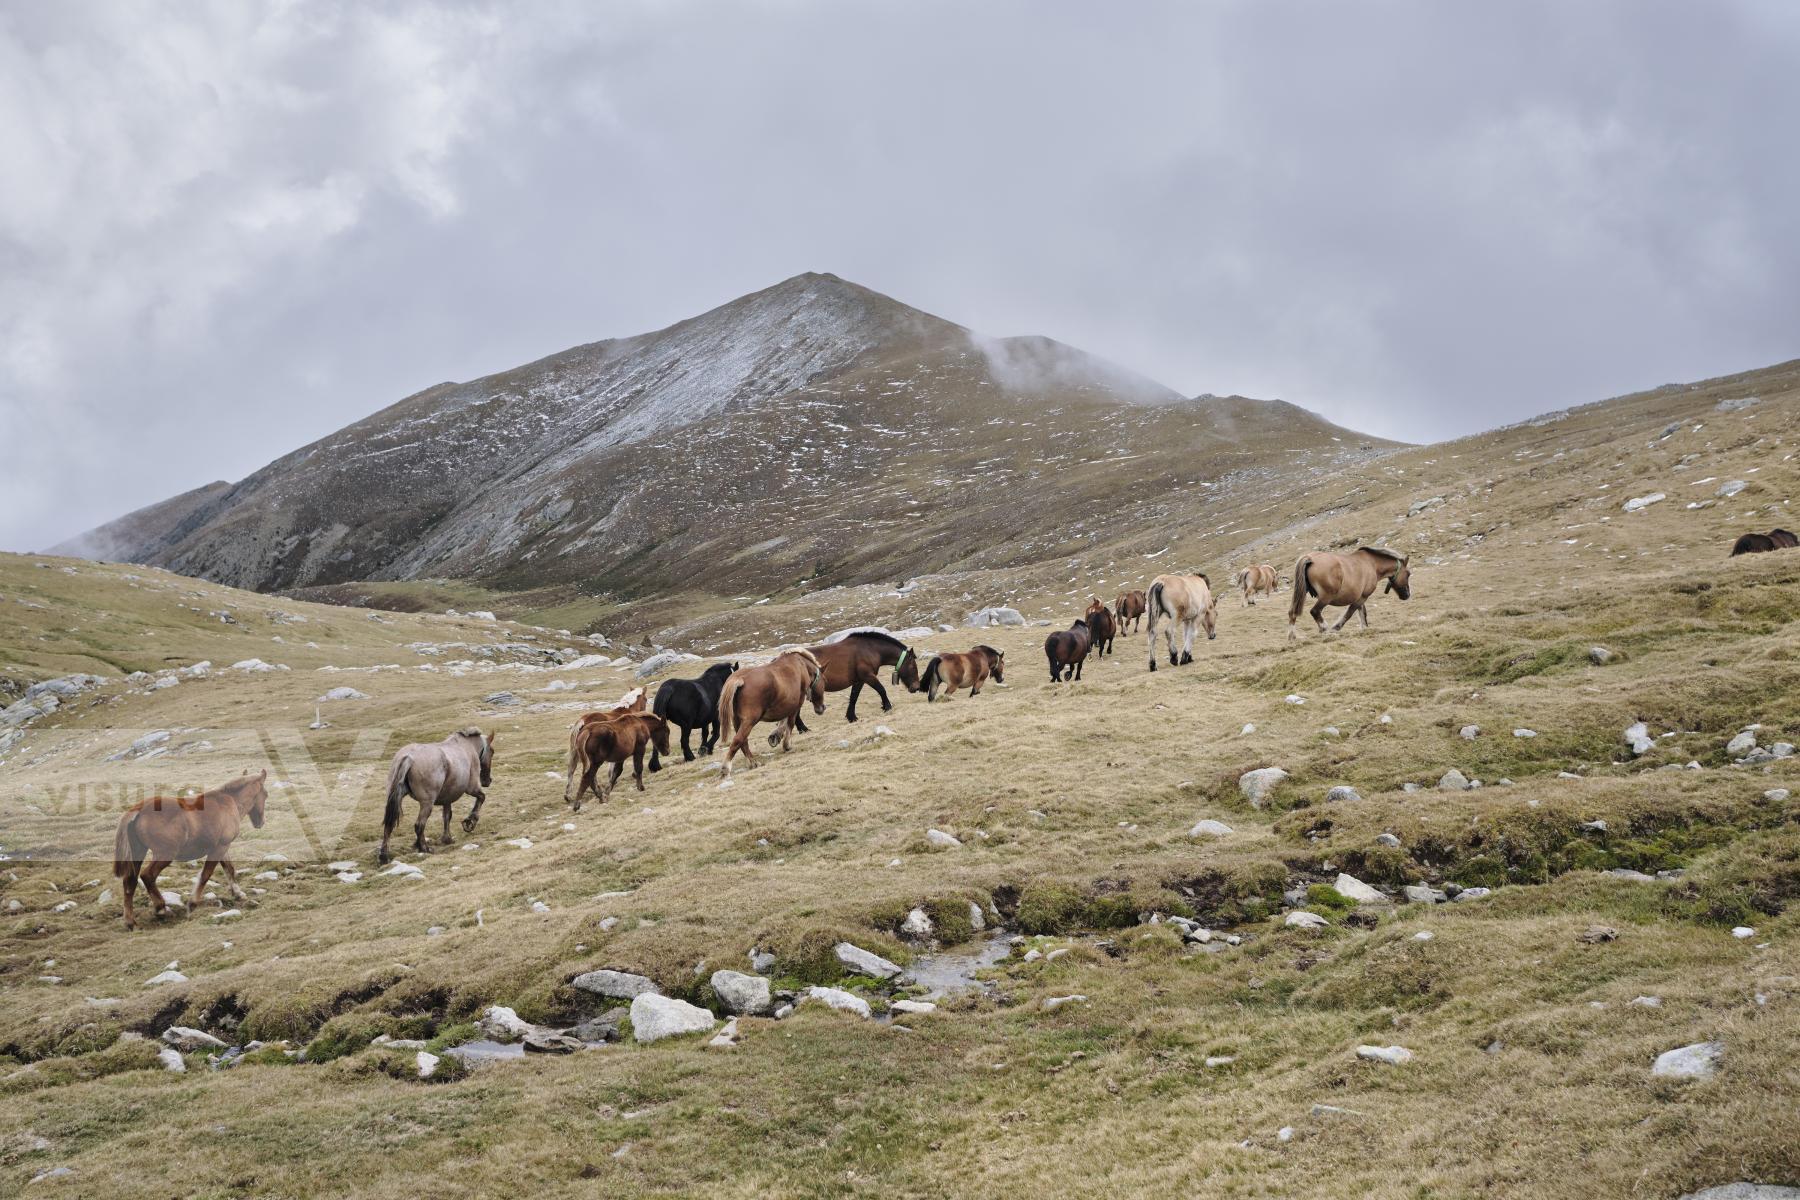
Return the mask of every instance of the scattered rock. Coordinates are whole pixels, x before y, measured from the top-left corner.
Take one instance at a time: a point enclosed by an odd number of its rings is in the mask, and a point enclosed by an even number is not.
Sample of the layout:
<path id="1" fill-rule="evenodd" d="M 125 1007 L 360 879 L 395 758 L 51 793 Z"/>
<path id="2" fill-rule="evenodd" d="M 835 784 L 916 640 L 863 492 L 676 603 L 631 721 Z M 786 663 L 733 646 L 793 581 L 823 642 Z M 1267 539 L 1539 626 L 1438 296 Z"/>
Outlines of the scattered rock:
<path id="1" fill-rule="evenodd" d="M 1325 797 L 1326 802 L 1353 802 L 1361 800 L 1361 796 L 1355 788 L 1347 785 L 1339 785 L 1331 788 L 1327 793 Z"/>
<path id="2" fill-rule="evenodd" d="M 188 977 L 177 970 L 171 968 L 163 971 L 145 981 L 145 986 L 153 986 L 165 984 L 176 984 L 188 982 Z"/>
<path id="3" fill-rule="evenodd" d="M 637 666 L 634 673 L 637 678 L 646 678 L 672 666 L 688 662 L 699 661 L 699 656 L 673 651 L 664 651 L 650 656 Z"/>
<path id="4" fill-rule="evenodd" d="M 1528 728 L 1515 728 L 1513 731 L 1513 737 L 1521 739 L 1527 739 L 1534 738 L 1538 736 L 1537 732 Z"/>
<path id="5" fill-rule="evenodd" d="M 632 1001 L 630 1013 L 634 1038 L 641 1043 L 649 1043 L 673 1036 L 710 1031 L 717 1023 L 715 1016 L 707 1010 L 678 999 L 651 992 L 639 993 Z"/>
<path id="6" fill-rule="evenodd" d="M 1086 995 L 1080 994 L 1073 994 L 1057 997 L 1046 997 L 1042 1002 L 1042 1010 L 1047 1011 L 1053 1011 L 1065 1005 L 1072 1003 L 1086 1003 L 1088 999 Z"/>
<path id="7" fill-rule="evenodd" d="M 415 1056 L 415 1064 L 418 1077 L 422 1079 L 430 1078 L 435 1072 L 440 1062 L 440 1057 L 423 1050 L 418 1050 Z"/>
<path id="8" fill-rule="evenodd" d="M 836 1010 L 851 1012 L 866 1019 L 872 1016 L 871 1009 L 865 1000 L 845 990 L 830 987 L 812 986 L 806 990 L 805 998 L 821 1002 Z"/>
<path id="9" fill-rule="evenodd" d="M 890 1006 L 894 1011 L 909 1014 L 925 1014 L 934 1012 L 937 1007 L 935 1003 L 928 1001 L 905 999 L 893 1001 Z"/>
<path id="10" fill-rule="evenodd" d="M 1247 772 L 1240 776 L 1238 783 L 1242 796 L 1255 808 L 1260 809 L 1269 792 L 1289 777 L 1286 771 L 1277 767 L 1267 767 Z"/>
<path id="11" fill-rule="evenodd" d="M 1745 755 L 1756 748 L 1757 740 L 1755 732 L 1747 730 L 1737 734 L 1727 743 L 1726 750 L 1727 754 L 1735 757 Z"/>
<path id="12" fill-rule="evenodd" d="M 889 960 L 847 942 L 840 942 L 834 948 L 834 955 L 841 964 L 858 973 L 881 979 L 891 979 L 901 974 L 902 968 Z"/>
<path id="13" fill-rule="evenodd" d="M 1319 915 L 1305 910 L 1297 910 L 1287 914 L 1283 924 L 1288 927 L 1306 928 L 1313 929 L 1326 927 L 1329 923 L 1326 919 Z"/>
<path id="14" fill-rule="evenodd" d="M 1411 884 L 1403 887 L 1403 894 L 1409 902 L 1430 904 L 1443 903 L 1447 898 L 1444 892 L 1422 884 Z"/>
<path id="15" fill-rule="evenodd" d="M 1626 742 L 1630 745 L 1634 756 L 1641 756 L 1653 750 L 1655 745 L 1654 740 L 1650 738 L 1646 723 L 1640 721 L 1626 728 L 1624 735 Z"/>
<path id="16" fill-rule="evenodd" d="M 944 848 L 960 847 L 963 843 L 956 837 L 946 832 L 931 827 L 926 833 L 926 839 L 929 844 L 935 847 Z"/>
<path id="17" fill-rule="evenodd" d="M 170 1046 L 163 1046 L 158 1051 L 158 1057 L 166 1071 L 173 1073 L 185 1073 L 187 1068 L 181 1052 Z"/>
<path id="18" fill-rule="evenodd" d="M 1702 1191 L 1685 1194 L 1679 1200 L 1800 1200 L 1800 1187 L 1741 1182 L 1708 1187 Z"/>
<path id="19" fill-rule="evenodd" d="M 1631 498 L 1625 501 L 1622 507 L 1625 512 L 1636 512 L 1641 511 L 1656 503 L 1663 501 L 1666 497 L 1665 493 L 1658 492 L 1643 496 Z"/>
<path id="20" fill-rule="evenodd" d="M 1223 822 L 1213 819 L 1202 819 L 1189 832 L 1189 838 L 1208 837 L 1224 837 L 1233 833 L 1233 829 Z"/>
<path id="21" fill-rule="evenodd" d="M 1730 480 L 1721 484 L 1715 493 L 1718 497 L 1725 498 L 1737 495 L 1746 489 L 1748 485 L 1745 480 Z"/>
<path id="22" fill-rule="evenodd" d="M 1400 848 L 1402 844 L 1401 838 L 1390 832 L 1384 832 L 1377 835 L 1375 840 L 1378 845 L 1388 848 Z"/>
<path id="23" fill-rule="evenodd" d="M 966 624 L 971 627 L 1010 626 L 1023 626 L 1027 623 L 1020 612 L 1013 608 L 1000 606 L 984 608 L 969 614 L 966 619 Z"/>
<path id="24" fill-rule="evenodd" d="M 1410 1061 L 1413 1057 L 1412 1051 L 1400 1046 L 1389 1046 L 1359 1045 L 1356 1049 L 1356 1056 L 1360 1059 L 1392 1065 L 1399 1065 Z"/>
<path id="25" fill-rule="evenodd" d="M 1479 735 L 1480 731 L 1480 726 L 1471 724 L 1463 726 L 1459 732 L 1462 739 L 1474 741 Z"/>
<path id="26" fill-rule="evenodd" d="M 738 1030 L 737 1019 L 733 1016 L 707 1044 L 708 1049 L 731 1050 L 738 1046 Z"/>
<path id="27" fill-rule="evenodd" d="M 477 1021 L 477 1027 L 484 1037 L 496 1042 L 509 1043 L 521 1040 L 535 1031 L 536 1027 L 520 1018 L 514 1009 L 503 1006 L 492 1006 L 481 1014 Z"/>
<path id="28" fill-rule="evenodd" d="M 184 1053 L 189 1053 L 209 1049 L 223 1050 L 228 1048 L 227 1043 L 215 1036 L 195 1028 L 179 1026 L 171 1026 L 163 1032 L 162 1039 L 166 1044 Z"/>
<path id="29" fill-rule="evenodd" d="M 1601 645 L 1596 645 L 1589 648 L 1588 655 L 1591 664 L 1598 666 L 1605 665 L 1613 660 L 1615 656 L 1611 650 Z"/>
<path id="30" fill-rule="evenodd" d="M 711 975 L 710 982 L 713 991 L 730 1013 L 755 1015 L 767 1012 L 771 1005 L 770 982 L 761 976 L 720 969 Z"/>
<path id="31" fill-rule="evenodd" d="M 929 915 L 921 908 L 915 907 L 908 913 L 901 926 L 901 933 L 905 936 L 916 939 L 926 939 L 933 935 L 934 927 Z"/>
<path id="32" fill-rule="evenodd" d="M 1688 1045 L 1665 1052 L 1654 1059 L 1652 1075 L 1670 1078 L 1706 1080 L 1716 1073 L 1724 1054 L 1724 1043 L 1717 1041 L 1708 1041 Z"/>
<path id="33" fill-rule="evenodd" d="M 1741 940 L 1745 940 L 1755 936 L 1757 931 L 1754 927 L 1742 926 L 1738 926 L 1731 929 L 1731 935 L 1736 939 Z"/>
<path id="34" fill-rule="evenodd" d="M 602 969 L 579 975 L 571 981 L 573 987 L 593 994 L 623 1000 L 633 1000 L 639 996 L 654 993 L 659 990 L 654 981 L 642 975 L 608 969 Z"/>
<path id="35" fill-rule="evenodd" d="M 1438 789 L 1444 791 L 1461 791 L 1470 789 L 1470 781 L 1460 770 L 1452 768 L 1439 778 L 1437 785 Z"/>
<path id="36" fill-rule="evenodd" d="M 1587 944 L 1597 944 L 1611 942 L 1617 939 L 1618 933 L 1615 928 L 1603 925 L 1592 925 L 1578 935 L 1578 940 Z"/>
<path id="37" fill-rule="evenodd" d="M 1454 902 L 1463 902 L 1485 898 L 1492 894 L 1492 889 L 1485 887 L 1471 887 L 1462 889 L 1452 898 Z"/>
<path id="38" fill-rule="evenodd" d="M 368 700 L 370 696 L 352 687 L 341 686 L 332 688 L 316 699 L 321 702 Z"/>
<path id="39" fill-rule="evenodd" d="M 1347 898 L 1361 904 L 1384 904 L 1391 903 L 1390 898 L 1372 886 L 1346 873 L 1339 873 L 1333 884 L 1334 889 Z"/>

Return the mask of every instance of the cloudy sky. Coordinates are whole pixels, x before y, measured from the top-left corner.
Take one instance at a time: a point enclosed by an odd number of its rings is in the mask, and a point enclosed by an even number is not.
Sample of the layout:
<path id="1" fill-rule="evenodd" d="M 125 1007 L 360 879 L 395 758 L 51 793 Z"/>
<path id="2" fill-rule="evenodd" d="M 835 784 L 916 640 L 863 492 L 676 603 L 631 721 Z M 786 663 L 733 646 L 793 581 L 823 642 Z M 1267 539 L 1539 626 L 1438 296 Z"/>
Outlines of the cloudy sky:
<path id="1" fill-rule="evenodd" d="M 1179 389 L 1288 398 L 1357 428 L 1414 441 L 1455 435 L 1583 400 L 1800 357 L 1800 4 L 1651 2 L 1419 3 L 842 3 L 284 3 L 0 3 L 0 549 L 32 549 L 213 478 L 231 479 L 423 386 L 504 368 L 579 342 L 653 329 L 804 270 L 829 270 L 990 334 L 1045 333 L 1128 365 Z"/>

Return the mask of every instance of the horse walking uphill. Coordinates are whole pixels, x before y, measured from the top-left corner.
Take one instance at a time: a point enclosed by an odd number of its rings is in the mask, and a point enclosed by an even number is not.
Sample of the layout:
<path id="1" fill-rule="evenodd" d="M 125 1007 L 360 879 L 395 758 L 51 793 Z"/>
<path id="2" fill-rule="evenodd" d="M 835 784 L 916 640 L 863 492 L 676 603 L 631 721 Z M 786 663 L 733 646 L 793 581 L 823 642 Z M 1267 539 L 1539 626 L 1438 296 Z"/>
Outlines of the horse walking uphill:
<path id="1" fill-rule="evenodd" d="M 733 757 L 741 753 L 752 767 L 756 762 L 748 744 L 753 727 L 761 721 L 780 722 L 778 742 L 784 751 L 791 748 L 792 736 L 802 706 L 810 700 L 816 714 L 824 714 L 824 668 L 809 649 L 784 652 L 766 665 L 738 669 L 727 680 L 721 692 L 719 711 L 720 737 L 726 744 L 722 762 L 724 776 L 730 778 Z"/>
<path id="2" fill-rule="evenodd" d="M 1279 589 L 1279 577 L 1275 567 L 1269 564 L 1254 564 L 1239 571 L 1234 581 L 1242 588 L 1245 606 L 1255 605 L 1255 595 L 1264 594 L 1275 595 Z"/>
<path id="3" fill-rule="evenodd" d="M 1794 548 L 1800 543 L 1795 534 L 1784 529 L 1776 528 L 1766 534 L 1752 533 L 1740 536 L 1734 544 L 1730 556 L 1734 557 L 1749 553 L 1771 552 L 1782 548 Z"/>
<path id="4" fill-rule="evenodd" d="M 855 723 L 857 702 L 864 686 L 872 687 L 879 697 L 883 713 L 892 710 L 892 704 L 879 678 L 881 668 L 893 666 L 891 682 L 916 693 L 920 688 L 920 669 L 917 653 L 900 640 L 885 632 L 865 630 L 852 633 L 835 642 L 809 647 L 808 651 L 823 669 L 823 691 L 830 692 L 849 688 L 851 692 L 846 711 L 846 720 Z M 796 718 L 796 732 L 808 732 L 803 719 Z M 776 745 L 780 735 L 772 735 L 769 744 Z"/>
<path id="5" fill-rule="evenodd" d="M 1124 633 L 1127 622 L 1135 622 L 1130 632 L 1135 632 L 1141 627 L 1146 608 L 1146 597 L 1144 591 L 1130 590 L 1119 594 L 1114 604 L 1114 613 L 1119 633 Z"/>
<path id="6" fill-rule="evenodd" d="M 443 809 L 443 842 L 450 843 L 451 805 L 462 796 L 473 796 L 476 802 L 461 824 L 465 833 L 475 831 L 486 796 L 484 789 L 492 784 L 491 771 L 494 737 L 469 726 L 438 743 L 405 745 L 396 753 L 390 769 L 378 862 L 389 862 L 389 839 L 401 816 L 403 800 L 409 796 L 418 802 L 414 847 L 419 853 L 430 853 L 423 833 L 433 806 Z"/>
<path id="7" fill-rule="evenodd" d="M 1165 620 L 1171 622 L 1164 627 L 1170 665 L 1175 666 L 1191 663 L 1196 627 L 1203 622 L 1209 640 L 1216 638 L 1216 597 L 1211 593 L 1209 579 L 1203 574 L 1181 575 L 1158 575 L 1153 581 L 1147 596 L 1149 671 L 1156 671 L 1156 641 L 1158 625 Z M 1176 625 L 1182 630 L 1182 648 L 1178 658 L 1176 650 Z"/>
<path id="8" fill-rule="evenodd" d="M 1321 614 L 1327 606 L 1344 606 L 1347 610 L 1331 631 L 1341 630 L 1353 614 L 1361 614 L 1364 629 L 1368 627 L 1366 601 L 1382 582 L 1403 601 L 1410 597 L 1410 573 L 1407 557 L 1386 550 L 1364 546 L 1350 554 L 1315 552 L 1302 556 L 1295 566 L 1289 617 L 1289 641 L 1296 637 L 1295 625 L 1309 596 L 1318 598 L 1310 613 L 1322 634 L 1327 631 Z"/>
<path id="9" fill-rule="evenodd" d="M 237 883 L 235 865 L 224 856 L 247 818 L 255 829 L 264 825 L 267 769 L 256 775 L 247 775 L 200 795 L 176 799 L 154 797 L 135 804 L 122 815 L 116 830 L 114 872 L 122 881 L 124 923 L 128 930 L 137 927 L 132 896 L 141 877 L 156 916 L 166 913 L 168 907 L 156 878 L 173 861 L 206 860 L 196 877 L 190 907 L 197 906 L 215 867 L 223 867 L 232 897 L 242 900 L 245 894 Z"/>
<path id="10" fill-rule="evenodd" d="M 968 686 L 970 696 L 978 695 L 984 682 L 991 676 L 996 682 L 1003 683 L 1004 653 L 984 644 L 966 653 L 951 652 L 931 658 L 922 677 L 922 685 L 927 693 L 928 702 L 934 702 L 941 694 L 947 696 L 961 687 Z"/>
<path id="11" fill-rule="evenodd" d="M 667 720 L 654 714 L 628 711 L 585 715 L 572 731 L 565 799 L 575 811 L 580 811 L 583 794 L 593 792 L 602 803 L 608 800 L 628 758 L 632 761 L 635 787 L 642 793 L 645 749 L 652 750 L 651 771 L 661 770 L 658 752 L 665 754 L 670 750 Z M 603 789 L 595 785 L 601 764 L 611 764 L 612 770 Z"/>
<path id="12" fill-rule="evenodd" d="M 1059 682 L 1065 679 L 1080 680 L 1085 660 L 1092 644 L 1091 633 L 1085 619 L 1077 619 L 1069 630 L 1050 634 L 1045 641 L 1045 649 L 1052 682 Z"/>
<path id="13" fill-rule="evenodd" d="M 718 735 L 718 701 L 724 682 L 738 667 L 737 662 L 713 664 L 696 679 L 670 679 L 663 682 L 656 693 L 653 709 L 655 715 L 680 728 L 683 759 L 691 763 L 696 757 L 690 746 L 690 732 L 695 729 L 701 730 L 700 754 L 709 755 L 713 752 Z M 661 770 L 659 752 L 653 749 L 650 764 L 651 771 Z"/>
<path id="14" fill-rule="evenodd" d="M 1092 598 L 1084 617 L 1092 635 L 1094 653 L 1099 657 L 1103 657 L 1112 650 L 1117 627 L 1117 623 L 1111 611 L 1097 598 Z"/>

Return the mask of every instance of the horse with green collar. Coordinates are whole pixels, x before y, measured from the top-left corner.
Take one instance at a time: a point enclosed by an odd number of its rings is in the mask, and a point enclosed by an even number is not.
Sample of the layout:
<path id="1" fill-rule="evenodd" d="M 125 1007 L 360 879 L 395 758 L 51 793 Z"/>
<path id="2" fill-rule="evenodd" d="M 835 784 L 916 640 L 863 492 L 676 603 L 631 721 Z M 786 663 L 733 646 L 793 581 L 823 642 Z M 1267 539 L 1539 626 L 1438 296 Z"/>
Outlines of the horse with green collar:
<path id="1" fill-rule="evenodd" d="M 886 632 L 872 629 L 853 631 L 832 642 L 807 648 L 823 668 L 823 690 L 828 692 L 851 689 L 846 711 L 846 721 L 857 722 L 856 706 L 863 687 L 873 688 L 880 700 L 883 713 L 892 710 L 892 704 L 880 678 L 882 669 L 892 667 L 891 682 L 915 693 L 920 690 L 920 665 L 917 653 L 901 640 Z M 796 732 L 805 733 L 807 729 L 803 722 L 797 722 Z"/>

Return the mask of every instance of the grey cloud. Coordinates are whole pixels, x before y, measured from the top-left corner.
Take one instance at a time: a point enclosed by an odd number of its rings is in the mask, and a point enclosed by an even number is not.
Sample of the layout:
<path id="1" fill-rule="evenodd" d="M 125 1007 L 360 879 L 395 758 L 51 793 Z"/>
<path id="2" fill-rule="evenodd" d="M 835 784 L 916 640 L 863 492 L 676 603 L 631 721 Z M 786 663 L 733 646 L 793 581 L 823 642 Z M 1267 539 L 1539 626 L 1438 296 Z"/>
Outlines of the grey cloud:
<path id="1" fill-rule="evenodd" d="M 423 386 L 507 367 L 569 345 L 658 327 L 802 270 L 830 270 L 993 336 L 1044 334 L 1181 390 L 1283 397 L 1367 432 L 1416 440 L 1453 435 L 1624 390 L 1765 364 L 1800 352 L 1800 165 L 1785 142 L 1800 117 L 1800 13 L 1784 3 L 1419 3 L 1166 4 L 1107 10 L 1081 4 L 412 4 L 16 6 L 0 20 L 0 293 L 0 546 L 29 549 L 213 478 L 232 478 Z"/>

